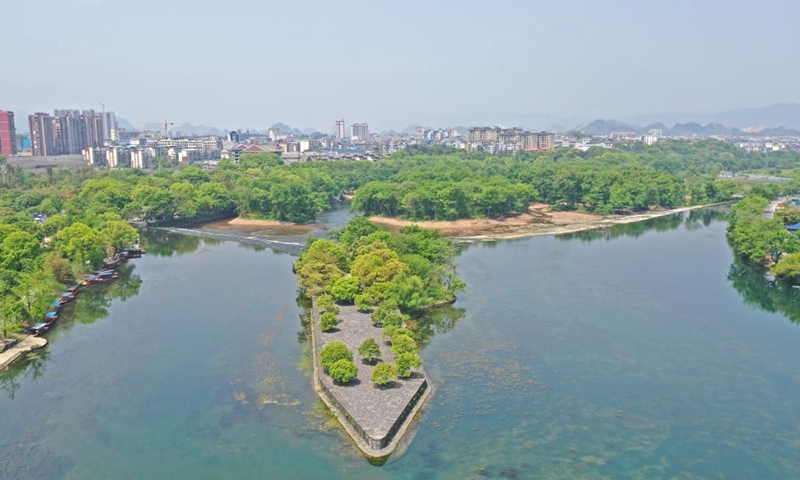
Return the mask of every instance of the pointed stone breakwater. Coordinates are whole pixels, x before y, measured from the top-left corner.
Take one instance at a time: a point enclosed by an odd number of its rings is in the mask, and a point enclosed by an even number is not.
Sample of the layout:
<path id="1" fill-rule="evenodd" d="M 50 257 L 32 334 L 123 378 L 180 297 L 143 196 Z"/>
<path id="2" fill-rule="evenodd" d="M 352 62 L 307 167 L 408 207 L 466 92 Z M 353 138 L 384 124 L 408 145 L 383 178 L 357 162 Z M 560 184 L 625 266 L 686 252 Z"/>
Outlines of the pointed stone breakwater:
<path id="1" fill-rule="evenodd" d="M 415 416 L 432 392 L 432 388 L 423 371 L 419 369 L 408 379 L 400 379 L 386 388 L 376 387 L 370 379 L 374 366 L 362 362 L 360 358 L 354 359 L 358 369 L 358 378 L 346 384 L 338 384 L 325 374 L 319 362 L 319 355 L 323 346 L 332 341 L 339 340 L 345 343 L 350 350 L 357 354 L 359 345 L 368 338 L 373 338 L 379 342 L 382 362 L 393 363 L 395 358 L 390 349 L 381 339 L 381 329 L 374 326 L 369 314 L 361 313 L 355 306 L 341 306 L 337 328 L 330 332 L 322 332 L 319 327 L 320 312 L 316 307 L 316 302 L 312 300 L 312 324 L 314 379 L 315 390 L 332 411 L 364 455 L 371 458 L 385 458 L 395 451 L 399 442 L 410 426 Z"/>

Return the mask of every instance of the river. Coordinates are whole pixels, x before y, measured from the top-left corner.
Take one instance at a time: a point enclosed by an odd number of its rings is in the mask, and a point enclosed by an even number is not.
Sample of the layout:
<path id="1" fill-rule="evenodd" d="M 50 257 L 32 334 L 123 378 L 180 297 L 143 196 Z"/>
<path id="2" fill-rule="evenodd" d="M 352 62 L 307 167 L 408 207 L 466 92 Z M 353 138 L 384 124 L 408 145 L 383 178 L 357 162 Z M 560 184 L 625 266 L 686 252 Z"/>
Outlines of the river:
<path id="1" fill-rule="evenodd" d="M 329 416 L 311 388 L 308 344 L 301 321 L 304 313 L 290 269 L 294 256 L 264 246 L 273 241 L 299 245 L 304 235 L 250 232 L 245 242 L 227 241 L 237 233 L 204 228 L 199 237 L 160 230 L 148 237 L 148 255 L 125 266 L 118 282 L 83 292 L 48 336 L 51 345 L 0 375 L 0 479 L 107 479 L 404 478 L 585 478 L 744 478 L 775 479 L 800 478 L 800 369 L 800 325 L 796 324 L 797 291 L 776 287 L 757 273 L 735 266 L 725 239 L 725 220 L 718 211 L 705 210 L 563 237 L 542 237 L 465 246 L 458 259 L 459 271 L 468 286 L 454 307 L 427 316 L 423 359 L 436 391 L 422 414 L 407 452 L 376 468 L 362 458 Z M 334 224 L 347 220 L 341 210 L 326 217 Z"/>

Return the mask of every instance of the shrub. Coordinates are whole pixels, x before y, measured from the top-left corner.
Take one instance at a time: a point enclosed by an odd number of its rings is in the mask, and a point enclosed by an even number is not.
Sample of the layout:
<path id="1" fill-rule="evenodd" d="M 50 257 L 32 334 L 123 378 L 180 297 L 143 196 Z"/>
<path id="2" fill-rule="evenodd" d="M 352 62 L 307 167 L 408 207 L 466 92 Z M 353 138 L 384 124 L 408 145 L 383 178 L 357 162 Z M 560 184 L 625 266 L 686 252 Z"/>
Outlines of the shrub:
<path id="1" fill-rule="evenodd" d="M 320 322 L 320 329 L 323 331 L 329 331 L 336 327 L 339 322 L 335 313 L 327 311 L 321 315 Z"/>
<path id="2" fill-rule="evenodd" d="M 396 358 L 398 376 L 402 378 L 407 378 L 411 376 L 411 369 L 420 367 L 422 363 L 420 358 L 417 354 L 413 353 L 403 353 Z"/>
<path id="3" fill-rule="evenodd" d="M 360 292 L 361 287 L 359 282 L 356 278 L 351 276 L 352 277 L 343 277 L 337 280 L 333 285 L 331 289 L 331 294 L 336 301 L 353 303 L 356 297 Z"/>
<path id="4" fill-rule="evenodd" d="M 320 352 L 320 363 L 325 370 L 326 371 L 336 362 L 340 360 L 345 359 L 352 362 L 353 358 L 353 354 L 342 341 L 335 340 L 325 345 Z"/>
<path id="5" fill-rule="evenodd" d="M 418 347 L 414 339 L 407 335 L 403 334 L 395 334 L 392 338 L 392 352 L 396 355 L 401 355 L 405 353 L 415 353 L 418 351 Z"/>
<path id="6" fill-rule="evenodd" d="M 385 315 L 382 322 L 384 326 L 389 325 L 398 327 L 402 327 L 402 326 L 408 318 L 408 317 L 400 313 L 395 312 Z"/>
<path id="7" fill-rule="evenodd" d="M 380 358 L 381 354 L 380 348 L 376 340 L 372 338 L 368 338 L 360 345 L 358 351 L 360 356 L 367 360 L 369 363 L 373 363 L 376 359 Z"/>
<path id="8" fill-rule="evenodd" d="M 381 363 L 374 368 L 371 379 L 374 384 L 381 386 L 388 385 L 392 381 L 397 379 L 397 369 L 393 364 Z"/>
<path id="9" fill-rule="evenodd" d="M 391 325 L 387 325 L 389 326 L 384 326 L 382 332 L 382 338 L 384 339 L 390 344 L 393 337 L 396 333 L 399 328 L 395 326 Z"/>
<path id="10" fill-rule="evenodd" d="M 336 306 L 332 295 L 328 294 L 324 294 L 317 297 L 316 302 L 317 307 L 321 310 L 327 310 L 331 307 Z"/>
<path id="11" fill-rule="evenodd" d="M 384 321 L 389 315 L 397 313 L 397 303 L 391 300 L 387 300 L 380 303 L 371 316 L 373 323 L 377 324 L 380 323 L 384 323 Z"/>
<path id="12" fill-rule="evenodd" d="M 373 303 L 372 299 L 369 295 L 365 294 L 360 294 L 355 296 L 354 302 L 359 311 L 364 312 L 368 312 L 372 307 Z"/>
<path id="13" fill-rule="evenodd" d="M 340 359 L 332 364 L 329 369 L 329 374 L 334 381 L 341 383 L 347 383 L 357 377 L 358 370 L 355 364 L 351 360 L 345 359 Z"/>

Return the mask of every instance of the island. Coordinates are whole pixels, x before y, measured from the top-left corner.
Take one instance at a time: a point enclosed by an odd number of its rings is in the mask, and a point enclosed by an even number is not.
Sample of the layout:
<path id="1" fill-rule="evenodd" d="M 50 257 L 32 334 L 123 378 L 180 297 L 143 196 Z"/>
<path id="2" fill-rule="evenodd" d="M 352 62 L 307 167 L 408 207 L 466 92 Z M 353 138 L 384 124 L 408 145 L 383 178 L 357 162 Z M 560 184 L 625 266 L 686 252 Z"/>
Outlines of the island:
<path id="1" fill-rule="evenodd" d="M 314 386 L 321 399 L 326 403 L 363 454 L 372 459 L 386 459 L 395 449 L 417 413 L 431 393 L 432 387 L 424 372 L 419 354 L 418 323 L 414 316 L 428 309 L 455 302 L 455 293 L 464 288 L 451 261 L 456 251 L 453 245 L 436 231 L 413 226 L 405 227 L 396 232 L 385 231 L 363 217 L 356 217 L 329 239 L 311 239 L 294 267 L 301 290 L 311 297 L 311 334 L 313 346 Z"/>

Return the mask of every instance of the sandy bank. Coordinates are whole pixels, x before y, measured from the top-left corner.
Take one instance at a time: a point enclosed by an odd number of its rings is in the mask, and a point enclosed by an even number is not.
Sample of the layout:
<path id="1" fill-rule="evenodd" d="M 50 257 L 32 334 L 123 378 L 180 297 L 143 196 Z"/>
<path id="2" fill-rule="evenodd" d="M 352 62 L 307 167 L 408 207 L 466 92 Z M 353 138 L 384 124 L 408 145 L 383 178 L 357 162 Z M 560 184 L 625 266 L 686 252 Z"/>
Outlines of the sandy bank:
<path id="1" fill-rule="evenodd" d="M 527 213 L 503 219 L 468 219 L 452 221 L 422 221 L 418 222 L 386 217 L 371 217 L 370 221 L 396 228 L 413 225 L 437 230 L 457 241 L 484 241 L 546 235 L 557 235 L 612 226 L 613 225 L 637 222 L 699 208 L 704 208 L 712 205 L 704 205 L 649 211 L 637 214 L 603 216 L 585 213 L 552 211 L 547 204 L 532 204 Z"/>
<path id="2" fill-rule="evenodd" d="M 273 227 L 283 227 L 296 226 L 298 225 L 290 222 L 284 222 L 276 220 L 264 219 L 248 218 L 238 217 L 225 222 L 229 225 L 236 226 L 250 226 Z"/>

